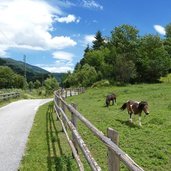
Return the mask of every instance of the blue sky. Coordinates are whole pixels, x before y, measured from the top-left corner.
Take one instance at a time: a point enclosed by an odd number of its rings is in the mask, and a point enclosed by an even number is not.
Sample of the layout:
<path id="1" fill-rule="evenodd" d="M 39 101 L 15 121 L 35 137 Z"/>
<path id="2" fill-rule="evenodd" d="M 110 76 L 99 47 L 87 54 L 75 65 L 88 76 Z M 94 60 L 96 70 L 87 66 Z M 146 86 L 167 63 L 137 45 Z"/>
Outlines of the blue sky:
<path id="1" fill-rule="evenodd" d="M 136 27 L 140 31 L 139 35 L 152 34 L 158 34 L 162 36 L 166 35 L 164 27 L 171 22 L 171 0 L 165 0 L 163 1 L 159 0 L 91 0 L 0 0 L 0 57 L 8 57 L 22 61 L 25 54 L 27 63 L 38 66 L 52 72 L 63 72 L 72 71 L 75 65 L 83 56 L 84 50 L 88 43 L 90 46 L 95 34 L 99 30 L 101 31 L 103 36 L 110 36 L 112 30 L 117 26 L 124 24 L 128 24 Z"/>

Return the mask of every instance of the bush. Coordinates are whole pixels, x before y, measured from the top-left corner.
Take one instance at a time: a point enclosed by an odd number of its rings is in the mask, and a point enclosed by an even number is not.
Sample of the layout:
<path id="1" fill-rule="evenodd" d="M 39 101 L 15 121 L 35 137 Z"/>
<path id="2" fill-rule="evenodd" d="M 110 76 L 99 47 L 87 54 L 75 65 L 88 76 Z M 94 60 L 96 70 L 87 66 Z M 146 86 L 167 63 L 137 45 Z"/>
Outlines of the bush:
<path id="1" fill-rule="evenodd" d="M 92 88 L 95 87 L 105 87 L 110 85 L 110 84 L 108 80 L 100 80 L 102 81 L 95 82 L 92 86 Z"/>

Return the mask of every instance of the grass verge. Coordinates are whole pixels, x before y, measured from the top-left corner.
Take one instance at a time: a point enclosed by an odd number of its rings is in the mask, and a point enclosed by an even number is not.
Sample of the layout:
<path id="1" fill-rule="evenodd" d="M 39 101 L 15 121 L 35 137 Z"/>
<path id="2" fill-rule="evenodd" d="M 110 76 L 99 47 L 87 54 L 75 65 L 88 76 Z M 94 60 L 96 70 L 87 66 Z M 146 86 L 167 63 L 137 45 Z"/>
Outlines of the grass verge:
<path id="1" fill-rule="evenodd" d="M 49 170 L 54 171 L 52 170 L 59 171 L 73 171 L 77 170 L 77 167 L 74 159 L 73 159 L 71 151 L 64 134 L 61 129 L 61 125 L 60 123 L 56 118 L 55 113 L 53 113 L 53 103 L 51 102 L 40 107 L 35 117 L 32 129 L 31 130 L 27 144 L 26 150 L 20 165 L 20 171 L 44 171 Z"/>

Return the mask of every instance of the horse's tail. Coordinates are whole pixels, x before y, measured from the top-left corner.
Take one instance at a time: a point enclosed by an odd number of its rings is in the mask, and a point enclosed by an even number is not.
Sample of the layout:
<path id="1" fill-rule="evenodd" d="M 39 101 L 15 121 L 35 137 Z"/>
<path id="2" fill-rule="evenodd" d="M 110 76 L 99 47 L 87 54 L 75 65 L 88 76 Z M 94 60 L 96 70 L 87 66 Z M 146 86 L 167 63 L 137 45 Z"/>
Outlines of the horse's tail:
<path id="1" fill-rule="evenodd" d="M 123 110 L 125 110 L 127 106 L 127 103 L 124 103 L 120 109 Z"/>

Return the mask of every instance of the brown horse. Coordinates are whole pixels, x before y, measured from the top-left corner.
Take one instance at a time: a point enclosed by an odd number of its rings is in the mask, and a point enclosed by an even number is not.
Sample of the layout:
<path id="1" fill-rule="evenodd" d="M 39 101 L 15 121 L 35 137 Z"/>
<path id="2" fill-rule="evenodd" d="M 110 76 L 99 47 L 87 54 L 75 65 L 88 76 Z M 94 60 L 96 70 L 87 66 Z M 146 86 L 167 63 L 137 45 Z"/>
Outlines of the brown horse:
<path id="1" fill-rule="evenodd" d="M 148 108 L 148 103 L 144 101 L 139 102 L 130 100 L 128 101 L 122 105 L 123 106 L 119 109 L 123 110 L 127 108 L 128 114 L 130 115 L 130 119 L 129 119 L 132 123 L 132 114 L 136 114 L 134 115 L 138 114 L 139 116 L 139 126 L 143 126 L 141 124 L 141 114 L 143 110 L 146 115 L 150 114 L 149 113 Z"/>
<path id="2" fill-rule="evenodd" d="M 107 108 L 110 104 L 110 101 L 112 101 L 112 105 L 114 105 L 114 101 L 116 104 L 116 95 L 113 93 L 106 96 L 106 106 Z"/>

